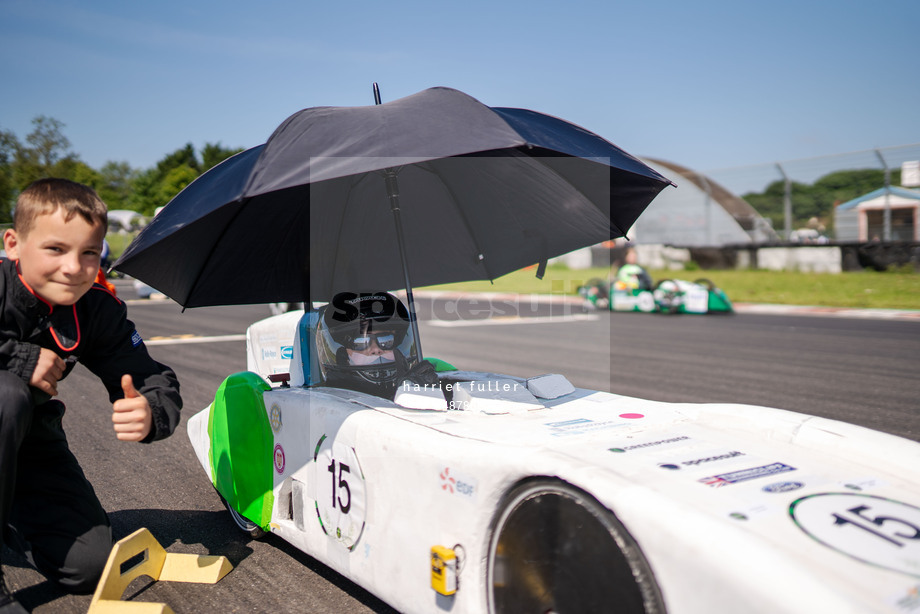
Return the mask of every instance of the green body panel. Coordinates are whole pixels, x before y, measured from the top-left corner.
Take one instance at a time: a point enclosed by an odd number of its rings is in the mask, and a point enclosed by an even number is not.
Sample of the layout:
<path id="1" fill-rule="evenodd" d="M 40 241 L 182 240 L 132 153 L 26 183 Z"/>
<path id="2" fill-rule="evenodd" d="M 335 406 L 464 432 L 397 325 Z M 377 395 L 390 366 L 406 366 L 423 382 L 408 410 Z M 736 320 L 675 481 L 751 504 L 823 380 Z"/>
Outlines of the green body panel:
<path id="1" fill-rule="evenodd" d="M 209 415 L 208 430 L 210 441 L 210 461 L 215 486 L 230 506 L 262 528 L 268 530 L 273 502 L 273 435 L 264 404 L 263 393 L 271 388 L 261 377 L 251 371 L 230 375 L 219 387 Z"/>
<path id="2" fill-rule="evenodd" d="M 733 306 L 731 302 L 722 290 L 717 288 L 710 292 L 709 297 L 709 312 L 733 312 Z"/>
<path id="3" fill-rule="evenodd" d="M 457 368 L 443 360 L 436 358 L 426 357 L 425 360 L 432 364 L 435 368 L 435 372 L 457 371 Z"/>

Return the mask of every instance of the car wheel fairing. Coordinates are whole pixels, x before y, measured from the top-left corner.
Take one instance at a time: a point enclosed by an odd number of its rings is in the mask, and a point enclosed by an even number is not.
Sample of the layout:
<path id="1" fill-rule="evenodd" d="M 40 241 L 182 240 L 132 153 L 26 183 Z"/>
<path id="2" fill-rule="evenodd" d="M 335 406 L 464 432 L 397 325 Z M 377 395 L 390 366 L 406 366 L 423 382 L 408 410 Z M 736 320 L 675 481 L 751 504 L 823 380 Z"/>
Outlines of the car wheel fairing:
<path id="1" fill-rule="evenodd" d="M 263 393 L 271 388 L 259 375 L 249 372 L 242 372 L 229 376 L 219 387 L 209 412 L 208 433 L 210 444 L 209 456 L 213 486 L 234 511 L 257 524 L 264 530 L 268 529 L 274 502 L 273 489 L 273 433 L 264 404 Z"/>
<path id="2" fill-rule="evenodd" d="M 268 533 L 256 524 L 243 516 L 237 511 L 221 496 L 221 500 L 229 513 L 235 525 L 242 531 L 254 539 L 261 539 Z"/>
<path id="3" fill-rule="evenodd" d="M 651 569 L 635 541 L 611 512 L 586 493 L 565 483 L 548 479 L 527 482 L 512 490 L 501 507 L 492 533 L 487 571 L 489 610 L 491 614 L 531 613 L 606 612 L 653 614 L 666 611 Z"/>

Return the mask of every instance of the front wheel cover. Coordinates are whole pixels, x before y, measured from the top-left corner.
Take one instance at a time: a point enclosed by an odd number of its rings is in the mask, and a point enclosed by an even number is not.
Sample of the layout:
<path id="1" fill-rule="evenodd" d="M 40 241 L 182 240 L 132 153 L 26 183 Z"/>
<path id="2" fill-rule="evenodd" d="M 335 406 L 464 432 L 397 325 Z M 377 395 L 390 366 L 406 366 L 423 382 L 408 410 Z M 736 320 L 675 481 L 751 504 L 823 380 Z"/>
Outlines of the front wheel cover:
<path id="1" fill-rule="evenodd" d="M 235 525 L 242 531 L 254 539 L 260 539 L 268 534 L 258 525 L 245 517 L 233 508 L 223 497 L 219 495 L 222 502 L 229 513 Z"/>
<path id="2" fill-rule="evenodd" d="M 526 481 L 511 490 L 498 508 L 491 533 L 486 574 L 488 607 L 490 614 L 562 612 L 615 612 L 630 614 L 662 614 L 667 610 L 651 569 L 636 542 L 615 515 L 587 493 L 557 479 L 541 478 Z"/>

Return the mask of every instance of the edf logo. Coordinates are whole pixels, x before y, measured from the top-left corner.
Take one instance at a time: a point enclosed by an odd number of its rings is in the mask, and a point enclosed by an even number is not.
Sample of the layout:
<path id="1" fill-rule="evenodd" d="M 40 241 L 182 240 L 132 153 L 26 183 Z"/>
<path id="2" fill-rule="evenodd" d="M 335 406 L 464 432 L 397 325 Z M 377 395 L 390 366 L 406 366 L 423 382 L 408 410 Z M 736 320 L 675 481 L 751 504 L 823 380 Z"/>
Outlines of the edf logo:
<path id="1" fill-rule="evenodd" d="M 439 473 L 441 490 L 451 494 L 459 494 L 469 498 L 473 498 L 475 494 L 475 480 L 467 476 L 456 473 L 452 473 L 450 468 L 445 468 Z"/>

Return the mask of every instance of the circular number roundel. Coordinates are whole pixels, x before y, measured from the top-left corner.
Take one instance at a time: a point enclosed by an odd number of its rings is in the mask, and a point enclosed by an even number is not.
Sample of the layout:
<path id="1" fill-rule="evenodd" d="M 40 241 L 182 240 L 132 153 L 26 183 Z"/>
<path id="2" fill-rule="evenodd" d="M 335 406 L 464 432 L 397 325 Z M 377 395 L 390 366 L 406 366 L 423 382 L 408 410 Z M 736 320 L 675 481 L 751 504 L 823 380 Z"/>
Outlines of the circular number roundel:
<path id="1" fill-rule="evenodd" d="M 363 532 L 366 515 L 366 496 L 365 479 L 354 449 L 347 445 L 329 440 L 324 434 L 317 443 L 314 456 L 314 473 L 317 516 L 324 532 L 332 540 L 351 550 L 355 548 Z"/>
<path id="2" fill-rule="evenodd" d="M 651 292 L 640 292 L 637 298 L 637 303 L 640 311 L 645 312 L 652 312 L 655 308 L 655 301 L 653 296 Z"/>
<path id="3" fill-rule="evenodd" d="M 863 562 L 916 577 L 920 577 L 920 508 L 902 502 L 873 495 L 850 493 L 822 493 L 803 497 L 790 504 L 789 513 L 799 528 L 822 544 Z"/>

